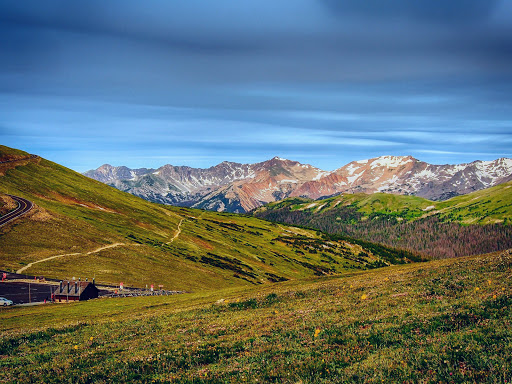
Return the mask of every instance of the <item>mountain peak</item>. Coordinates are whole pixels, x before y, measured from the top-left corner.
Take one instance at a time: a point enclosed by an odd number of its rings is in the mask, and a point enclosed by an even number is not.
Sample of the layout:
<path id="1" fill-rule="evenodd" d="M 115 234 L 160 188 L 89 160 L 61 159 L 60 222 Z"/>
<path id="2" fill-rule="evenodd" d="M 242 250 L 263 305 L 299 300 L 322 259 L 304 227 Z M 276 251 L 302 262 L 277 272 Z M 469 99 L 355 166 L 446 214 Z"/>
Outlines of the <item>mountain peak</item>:
<path id="1" fill-rule="evenodd" d="M 112 169 L 115 167 L 111 165 L 106 163 L 107 164 L 104 164 L 97 168 L 98 171 Z"/>

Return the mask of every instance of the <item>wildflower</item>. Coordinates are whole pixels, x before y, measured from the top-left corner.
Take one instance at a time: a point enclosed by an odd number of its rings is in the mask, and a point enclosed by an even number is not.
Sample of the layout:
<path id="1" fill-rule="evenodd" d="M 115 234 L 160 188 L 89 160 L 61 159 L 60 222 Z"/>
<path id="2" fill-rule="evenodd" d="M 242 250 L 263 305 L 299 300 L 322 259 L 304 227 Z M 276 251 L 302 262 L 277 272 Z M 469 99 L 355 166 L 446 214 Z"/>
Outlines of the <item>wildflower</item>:
<path id="1" fill-rule="evenodd" d="M 89 340 L 92 341 L 93 341 L 94 338 L 91 336 Z"/>
<path id="2" fill-rule="evenodd" d="M 475 291 L 479 291 L 479 289 L 481 288 L 477 287 L 476 286 Z"/>
<path id="3" fill-rule="evenodd" d="M 74 345 L 73 349 L 74 348 L 76 351 L 78 349 L 78 345 Z"/>
<path id="4" fill-rule="evenodd" d="M 320 329 L 317 328 L 315 331 L 314 336 L 315 338 L 318 337 L 319 333 L 321 332 Z"/>
<path id="5" fill-rule="evenodd" d="M 493 294 L 493 299 L 496 299 L 497 297 L 496 293 L 494 296 Z"/>
<path id="6" fill-rule="evenodd" d="M 366 300 L 367 299 L 367 295 L 365 294 L 364 293 L 361 297 L 361 300 Z"/>
<path id="7" fill-rule="evenodd" d="M 492 282 L 489 278 L 488 283 L 488 285 L 491 285 Z"/>

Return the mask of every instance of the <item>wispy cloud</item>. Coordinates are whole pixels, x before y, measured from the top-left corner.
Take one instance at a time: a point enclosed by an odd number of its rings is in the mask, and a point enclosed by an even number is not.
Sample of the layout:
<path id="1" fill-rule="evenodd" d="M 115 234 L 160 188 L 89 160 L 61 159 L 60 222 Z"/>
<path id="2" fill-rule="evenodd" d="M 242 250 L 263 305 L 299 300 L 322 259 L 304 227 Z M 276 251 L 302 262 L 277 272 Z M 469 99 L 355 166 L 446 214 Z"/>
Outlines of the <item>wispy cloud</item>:
<path id="1" fill-rule="evenodd" d="M 451 1 L 367 0 L 264 0 L 257 2 L 222 0 L 210 2 L 200 0 L 139 2 L 130 0 L 71 2 L 63 0 L 0 2 L 0 54 L 7 59 L 0 62 L 0 133 L 3 143 L 44 155 L 82 171 L 111 160 L 119 164 L 130 161 L 131 166 L 156 166 L 159 160 L 205 167 L 224 160 L 260 160 L 277 155 L 307 162 L 314 158 L 320 168 L 333 169 L 351 160 L 387 154 L 422 154 L 425 160 L 436 160 L 443 156 L 452 161 L 467 161 L 471 156 L 496 157 L 512 152 L 512 6 L 506 1 L 455 0 Z"/>

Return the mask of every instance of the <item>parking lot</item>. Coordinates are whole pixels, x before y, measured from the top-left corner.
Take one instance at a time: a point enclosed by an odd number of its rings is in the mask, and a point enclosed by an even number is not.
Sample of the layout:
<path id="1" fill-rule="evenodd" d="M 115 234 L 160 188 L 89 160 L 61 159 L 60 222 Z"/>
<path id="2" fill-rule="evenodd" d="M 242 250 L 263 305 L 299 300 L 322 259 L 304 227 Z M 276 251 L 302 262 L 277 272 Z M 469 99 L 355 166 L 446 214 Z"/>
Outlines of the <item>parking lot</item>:
<path id="1" fill-rule="evenodd" d="M 53 285 L 42 283 L 29 283 L 25 281 L 5 281 L 0 283 L 0 297 L 4 297 L 13 301 L 14 304 L 21 304 L 33 302 L 44 302 L 45 299 L 49 301 L 54 290 L 58 289 L 58 285 Z"/>

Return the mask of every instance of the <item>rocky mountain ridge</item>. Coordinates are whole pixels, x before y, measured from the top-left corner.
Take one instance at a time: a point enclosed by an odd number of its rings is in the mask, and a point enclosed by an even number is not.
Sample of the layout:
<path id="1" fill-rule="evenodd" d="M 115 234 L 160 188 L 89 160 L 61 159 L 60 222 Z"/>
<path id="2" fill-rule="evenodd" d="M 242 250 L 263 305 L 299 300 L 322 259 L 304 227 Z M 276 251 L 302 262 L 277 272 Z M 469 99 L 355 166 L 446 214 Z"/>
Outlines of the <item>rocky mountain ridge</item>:
<path id="1" fill-rule="evenodd" d="M 388 193 L 420 196 L 433 200 L 442 200 L 490 187 L 512 180 L 512 159 L 502 158 L 492 161 L 476 161 L 467 164 L 447 165 L 436 165 L 427 163 L 410 156 L 382 156 L 377 158 L 354 161 L 334 171 L 324 171 L 313 166 L 277 157 L 260 163 L 246 164 L 223 162 L 215 166 L 205 169 L 182 166 L 165 165 L 157 169 L 130 169 L 124 166 L 114 167 L 107 164 L 85 173 L 87 176 L 151 201 L 167 204 L 187 206 L 211 210 L 243 213 L 270 202 L 296 196 L 316 199 L 337 194 L 362 192 L 367 193 L 383 192 Z"/>

